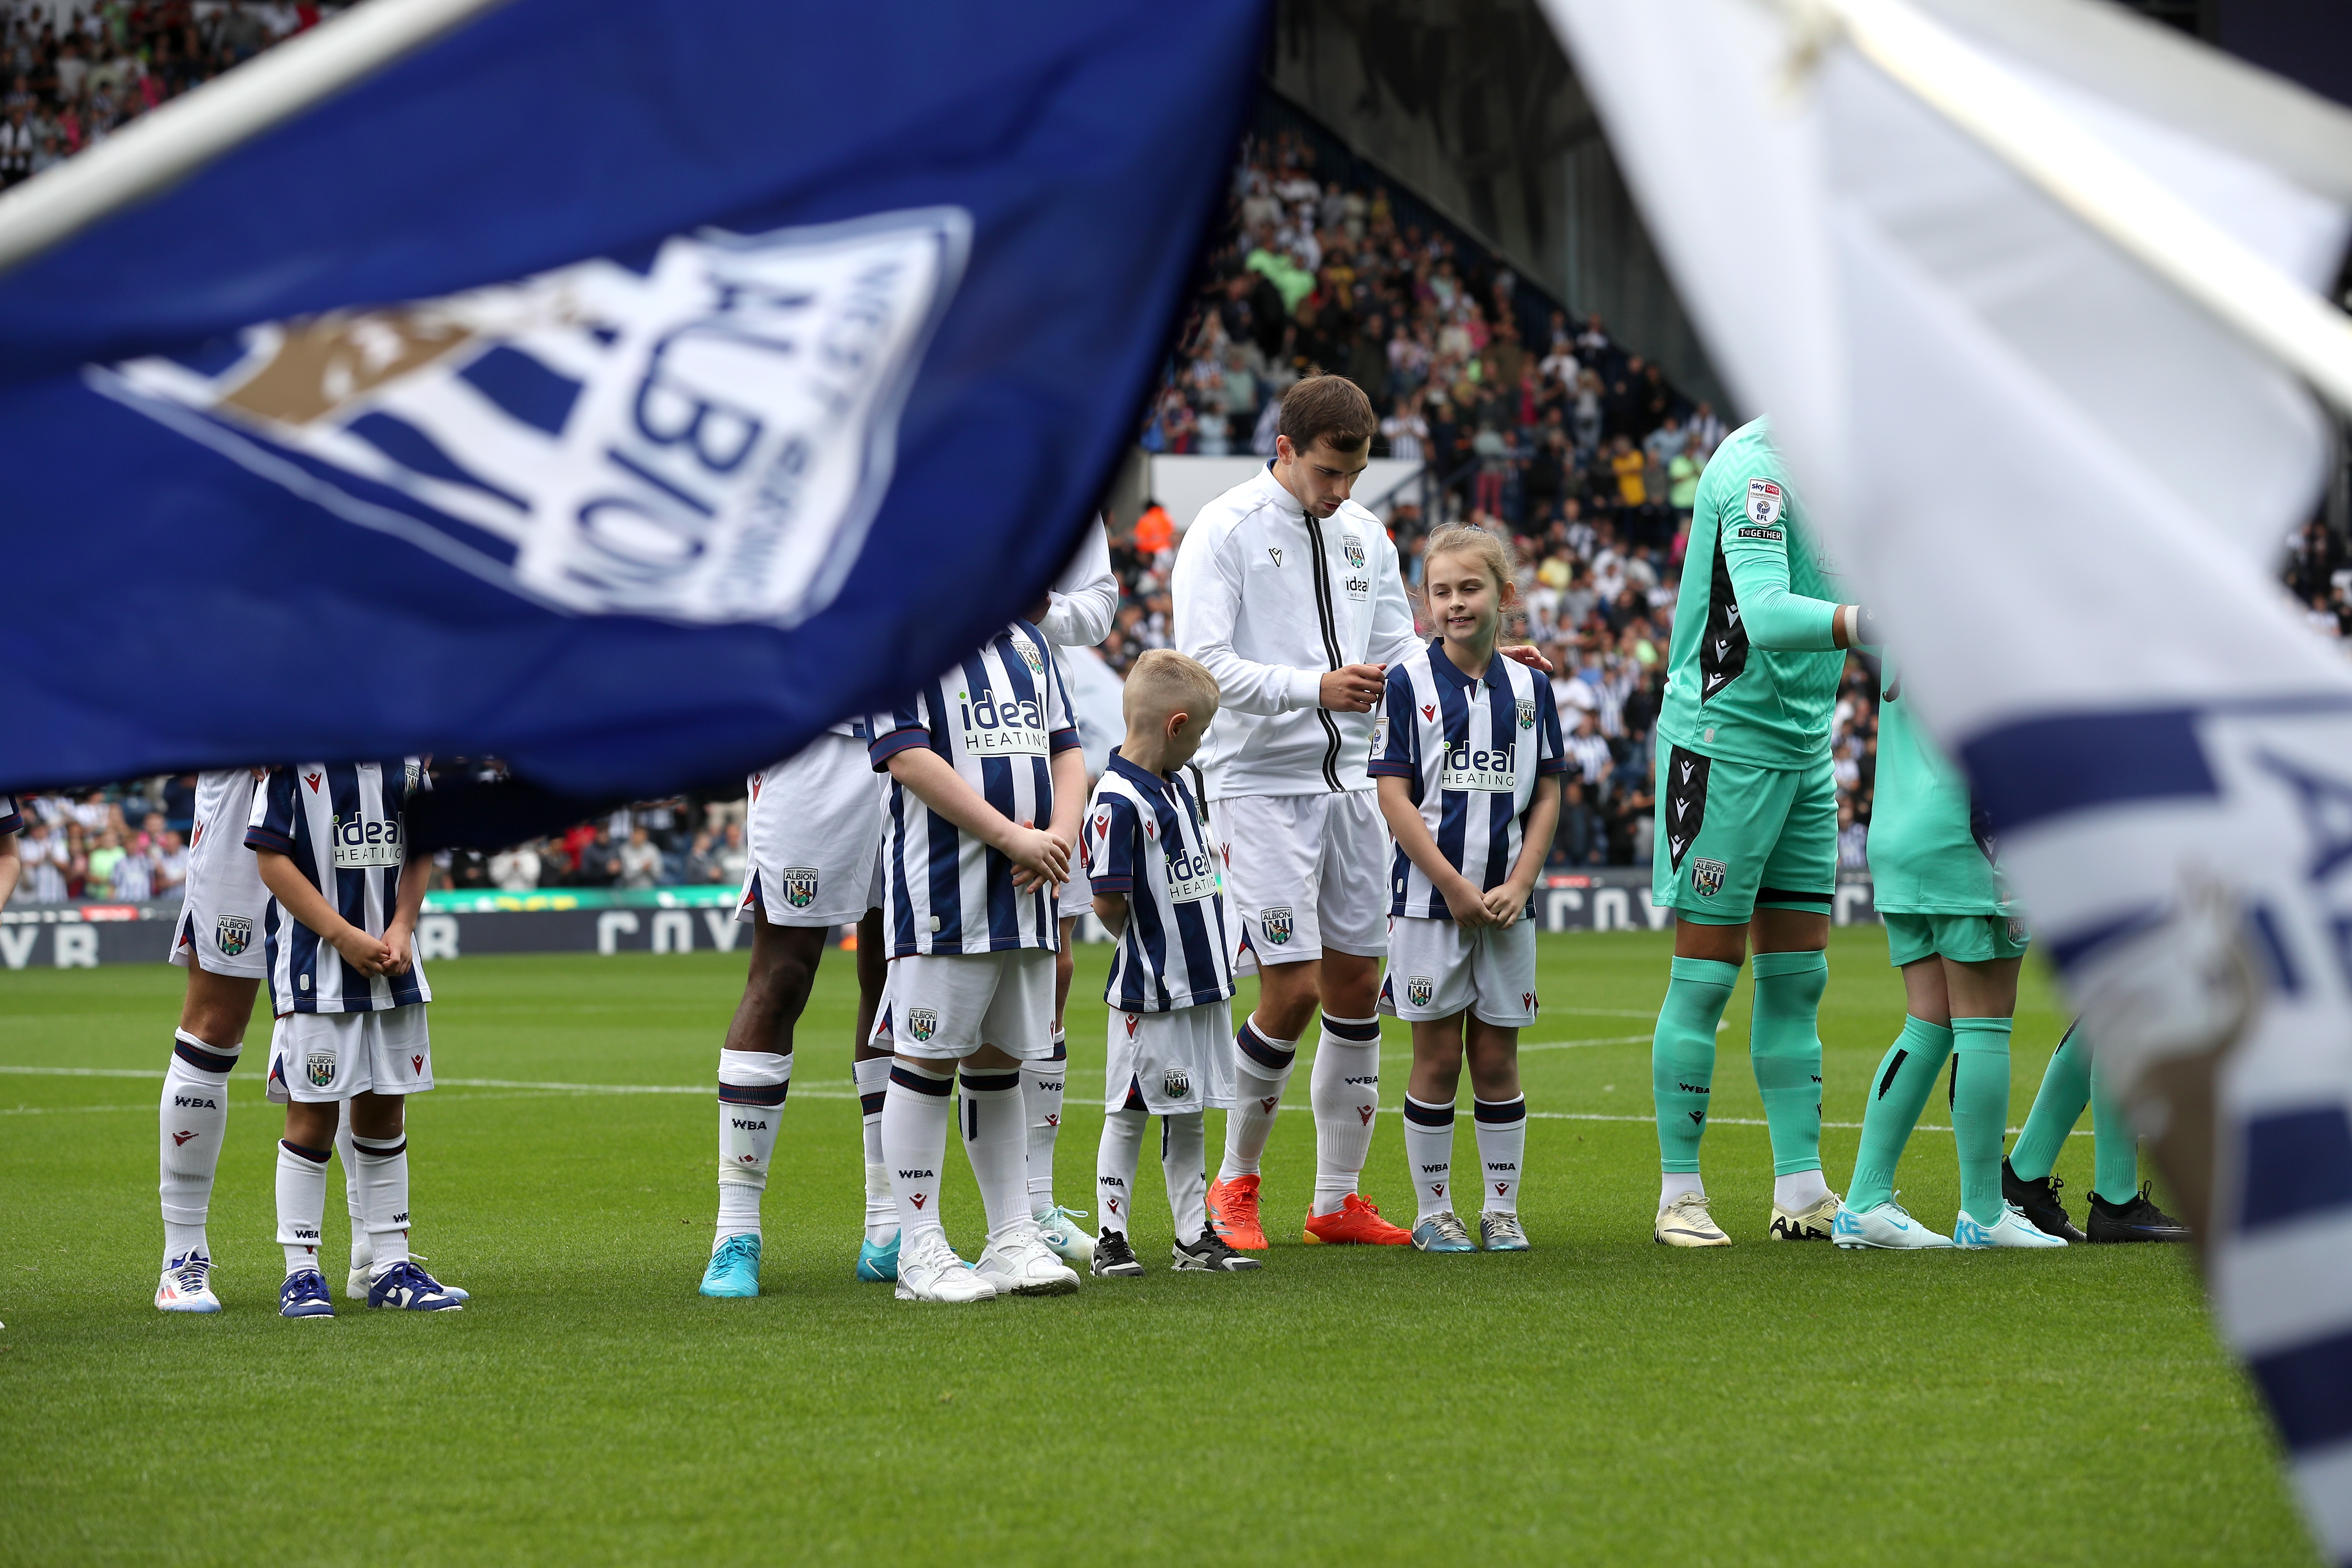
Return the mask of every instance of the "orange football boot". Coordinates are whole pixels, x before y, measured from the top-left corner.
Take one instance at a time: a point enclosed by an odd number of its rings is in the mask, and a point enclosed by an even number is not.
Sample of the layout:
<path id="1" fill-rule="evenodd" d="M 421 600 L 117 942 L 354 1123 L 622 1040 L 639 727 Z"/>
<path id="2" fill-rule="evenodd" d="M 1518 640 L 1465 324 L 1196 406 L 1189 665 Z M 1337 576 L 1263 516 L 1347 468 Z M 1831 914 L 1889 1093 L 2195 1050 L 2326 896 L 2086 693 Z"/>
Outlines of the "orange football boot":
<path id="1" fill-rule="evenodd" d="M 1252 1251 L 1267 1250 L 1269 1244 L 1261 1226 L 1259 1212 L 1260 1177 L 1255 1174 L 1245 1174 L 1228 1180 L 1221 1179 L 1212 1184 L 1206 1198 L 1211 1225 L 1220 1238 L 1231 1248 Z"/>
<path id="2" fill-rule="evenodd" d="M 1412 1233 L 1382 1219 L 1376 1206 L 1352 1193 L 1345 1197 L 1341 1208 L 1331 1215 L 1307 1216 L 1304 1237 L 1307 1244 L 1357 1244 L 1381 1246 L 1410 1246 Z"/>

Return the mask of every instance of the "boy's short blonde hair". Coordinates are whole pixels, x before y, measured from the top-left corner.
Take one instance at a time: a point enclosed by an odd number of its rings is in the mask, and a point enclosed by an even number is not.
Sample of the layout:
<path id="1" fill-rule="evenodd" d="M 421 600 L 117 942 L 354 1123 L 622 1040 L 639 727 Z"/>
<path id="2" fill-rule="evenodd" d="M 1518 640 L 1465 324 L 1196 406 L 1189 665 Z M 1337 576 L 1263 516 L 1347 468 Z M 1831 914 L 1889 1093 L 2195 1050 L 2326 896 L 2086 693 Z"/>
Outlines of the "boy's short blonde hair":
<path id="1" fill-rule="evenodd" d="M 1181 710 L 1204 723 L 1213 717 L 1222 700 L 1218 684 L 1210 670 L 1197 660 L 1172 649 L 1161 648 L 1143 652 L 1127 676 L 1122 697 L 1123 716 L 1132 727 L 1139 719 L 1154 724 L 1164 721 L 1169 715 Z"/>

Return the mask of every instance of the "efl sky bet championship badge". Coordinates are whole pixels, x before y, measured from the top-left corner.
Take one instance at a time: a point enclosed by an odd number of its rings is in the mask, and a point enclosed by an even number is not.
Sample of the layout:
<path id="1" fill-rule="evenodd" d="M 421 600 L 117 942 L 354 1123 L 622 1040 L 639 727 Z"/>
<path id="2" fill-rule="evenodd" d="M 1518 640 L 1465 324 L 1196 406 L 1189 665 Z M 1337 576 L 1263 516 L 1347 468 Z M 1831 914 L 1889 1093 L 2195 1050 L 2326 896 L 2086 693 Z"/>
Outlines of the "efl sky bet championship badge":
<path id="1" fill-rule="evenodd" d="M 921 351 L 961 276 L 972 230 L 967 212 L 943 207 L 750 236 L 709 229 L 667 238 L 643 272 L 601 258 L 436 300 L 252 326 L 214 352 L 184 359 L 143 358 L 90 373 L 91 385 L 355 523 L 402 537 L 474 574 L 568 611 L 654 615 L 683 622 L 797 621 L 831 602 L 892 479 L 899 413 Z M 392 507 L 343 488 L 354 478 L 388 487 L 408 504 Z"/>

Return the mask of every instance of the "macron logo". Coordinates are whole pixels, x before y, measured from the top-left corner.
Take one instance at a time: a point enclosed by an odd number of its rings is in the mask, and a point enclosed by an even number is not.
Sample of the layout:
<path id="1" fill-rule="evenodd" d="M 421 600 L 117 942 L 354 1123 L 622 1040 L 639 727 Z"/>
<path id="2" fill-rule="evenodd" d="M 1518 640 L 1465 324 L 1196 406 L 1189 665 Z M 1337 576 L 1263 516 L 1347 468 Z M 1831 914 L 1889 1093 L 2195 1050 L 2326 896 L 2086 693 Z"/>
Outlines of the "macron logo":
<path id="1" fill-rule="evenodd" d="M 175 1146 L 184 1146 L 185 1142 L 199 1135 L 194 1131 L 179 1131 L 173 1134 Z"/>
<path id="2" fill-rule="evenodd" d="M 313 794 L 317 794 L 322 780 L 322 774 L 314 772 L 304 775 L 305 782 Z"/>

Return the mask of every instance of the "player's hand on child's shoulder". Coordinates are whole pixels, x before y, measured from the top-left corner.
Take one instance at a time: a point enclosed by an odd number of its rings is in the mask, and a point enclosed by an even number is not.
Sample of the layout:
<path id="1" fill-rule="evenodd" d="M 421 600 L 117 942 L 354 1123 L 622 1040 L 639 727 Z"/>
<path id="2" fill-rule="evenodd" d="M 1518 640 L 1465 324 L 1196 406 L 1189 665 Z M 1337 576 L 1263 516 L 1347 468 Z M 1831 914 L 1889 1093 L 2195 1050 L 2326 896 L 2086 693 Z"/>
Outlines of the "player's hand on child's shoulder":
<path id="1" fill-rule="evenodd" d="M 1505 646 L 1497 649 L 1504 657 L 1548 674 L 1553 673 L 1556 668 L 1538 647 L 1530 644 Z"/>

